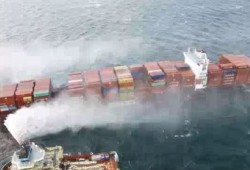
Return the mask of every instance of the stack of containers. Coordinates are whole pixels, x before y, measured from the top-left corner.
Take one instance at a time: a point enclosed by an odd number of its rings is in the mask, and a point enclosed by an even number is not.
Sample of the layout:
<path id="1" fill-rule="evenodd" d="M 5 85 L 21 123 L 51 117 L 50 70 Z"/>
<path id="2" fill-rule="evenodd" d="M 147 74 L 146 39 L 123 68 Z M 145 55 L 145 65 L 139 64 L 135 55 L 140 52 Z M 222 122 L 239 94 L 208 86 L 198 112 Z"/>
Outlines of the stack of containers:
<path id="1" fill-rule="evenodd" d="M 176 61 L 175 64 L 175 66 L 178 71 L 181 75 L 182 79 L 181 77 L 181 88 L 188 89 L 192 89 L 194 88 L 195 80 L 195 76 L 191 69 L 190 69 L 189 65 L 185 64 L 183 61 Z"/>
<path id="2" fill-rule="evenodd" d="M 85 71 L 83 72 L 84 86 L 85 90 L 85 94 L 87 98 L 93 97 L 94 98 L 98 98 L 98 99 L 100 98 L 102 93 L 101 90 L 101 81 L 99 76 L 99 72 L 96 70 L 87 70 L 89 71 Z"/>
<path id="3" fill-rule="evenodd" d="M 223 75 L 222 71 L 219 67 L 218 64 L 214 63 L 209 63 L 208 68 L 208 87 L 217 87 L 221 85 L 222 81 L 222 75 Z"/>
<path id="4" fill-rule="evenodd" d="M 81 72 L 76 72 L 78 73 L 72 73 L 68 75 L 68 95 L 72 97 L 83 97 L 84 95 L 84 94 L 83 77 Z"/>
<path id="5" fill-rule="evenodd" d="M 104 68 L 99 71 L 100 76 L 101 80 L 101 88 L 103 96 L 106 101 L 112 102 L 117 100 L 118 98 L 118 82 L 116 76 L 112 67 L 107 67 L 109 68 Z"/>
<path id="6" fill-rule="evenodd" d="M 51 79 L 49 78 L 42 78 L 44 79 L 39 79 L 35 80 L 35 86 L 33 95 L 35 103 L 36 102 L 45 101 L 49 100 L 52 96 L 52 86 Z"/>
<path id="7" fill-rule="evenodd" d="M 34 80 L 28 80 L 26 81 L 21 81 L 18 85 L 15 95 L 16 95 L 16 104 L 18 108 L 22 107 L 23 106 L 30 106 L 30 105 L 33 101 L 33 94 L 35 82 Z"/>
<path id="8" fill-rule="evenodd" d="M 143 69 L 143 65 L 139 64 L 135 64 L 130 66 L 129 65 L 129 69 L 134 80 L 142 80 L 144 75 Z"/>
<path id="9" fill-rule="evenodd" d="M 220 63 L 223 64 L 227 64 L 229 63 L 233 64 L 237 71 L 236 78 L 235 77 L 235 82 L 237 85 L 244 84 L 248 82 L 248 80 L 250 73 L 250 65 L 249 58 L 244 55 L 233 55 L 225 54 L 220 56 Z"/>
<path id="10" fill-rule="evenodd" d="M 219 64 L 219 66 L 222 70 L 223 75 L 222 76 L 222 86 L 231 86 L 235 84 L 235 80 L 237 72 L 237 71 L 235 67 L 232 63 L 229 63 L 225 64 Z"/>
<path id="11" fill-rule="evenodd" d="M 126 66 L 116 66 L 118 67 L 114 67 L 115 73 L 117 77 L 119 89 L 119 92 L 120 100 L 129 100 L 134 99 L 134 81 L 131 73 L 128 67 Z"/>
<path id="12" fill-rule="evenodd" d="M 174 63 L 169 61 L 160 61 L 162 62 L 158 62 L 158 64 L 165 74 L 166 80 L 166 84 L 168 88 L 174 89 L 178 89 L 180 87 L 181 81 L 181 77 L 182 79 L 180 72 L 178 72 L 177 68 L 176 68 Z"/>
<path id="13" fill-rule="evenodd" d="M 17 109 L 16 107 L 15 94 L 17 86 L 17 84 L 12 84 L 8 85 L 4 85 L 2 89 L 0 91 L 0 113 L 7 113 L 13 111 Z"/>
<path id="14" fill-rule="evenodd" d="M 151 88 L 152 93 L 163 93 L 165 91 L 166 87 L 166 78 L 164 73 L 159 66 L 157 62 L 149 62 L 144 64 L 145 72 L 145 80 L 148 82 L 152 89 Z"/>
<path id="15" fill-rule="evenodd" d="M 129 66 L 130 71 L 134 80 L 134 84 L 135 90 L 134 92 L 136 97 L 140 98 L 141 99 L 147 97 L 151 92 L 151 88 L 148 83 L 147 84 L 144 80 L 144 69 L 143 65 L 137 64 Z"/>

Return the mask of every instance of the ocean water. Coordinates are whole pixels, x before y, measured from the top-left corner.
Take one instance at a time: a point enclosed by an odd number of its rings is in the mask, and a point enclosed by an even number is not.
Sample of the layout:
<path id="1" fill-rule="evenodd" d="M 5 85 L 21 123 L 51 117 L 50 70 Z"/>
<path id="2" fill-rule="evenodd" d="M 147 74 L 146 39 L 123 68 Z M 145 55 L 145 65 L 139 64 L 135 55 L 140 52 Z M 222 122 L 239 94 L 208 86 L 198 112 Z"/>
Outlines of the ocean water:
<path id="1" fill-rule="evenodd" d="M 0 0 L 0 72 L 1 82 L 11 82 L 36 76 L 48 76 L 52 77 L 56 85 L 66 82 L 66 76 L 67 72 L 119 64 L 143 63 L 147 61 L 164 60 L 183 60 L 182 52 L 189 47 L 203 48 L 211 60 L 216 61 L 220 53 L 250 54 L 250 0 L 219 0 L 201 1 L 189 0 L 185 1 L 177 0 L 141 0 L 137 1 L 105 0 L 53 0 Z M 197 94 L 190 100 L 173 105 L 155 105 L 148 109 L 134 111 L 144 114 L 154 114 L 168 112 L 178 115 L 178 123 L 168 123 L 172 120 L 161 123 L 146 123 L 128 124 L 119 126 L 84 128 L 76 132 L 67 129 L 57 134 L 52 134 L 34 139 L 35 141 L 50 145 L 63 145 L 68 152 L 96 152 L 116 150 L 120 156 L 121 169 L 138 170 L 143 169 L 158 170 L 247 170 L 250 166 L 250 107 L 249 100 L 250 94 L 240 89 L 227 89 L 223 92 L 214 91 L 204 94 Z"/>

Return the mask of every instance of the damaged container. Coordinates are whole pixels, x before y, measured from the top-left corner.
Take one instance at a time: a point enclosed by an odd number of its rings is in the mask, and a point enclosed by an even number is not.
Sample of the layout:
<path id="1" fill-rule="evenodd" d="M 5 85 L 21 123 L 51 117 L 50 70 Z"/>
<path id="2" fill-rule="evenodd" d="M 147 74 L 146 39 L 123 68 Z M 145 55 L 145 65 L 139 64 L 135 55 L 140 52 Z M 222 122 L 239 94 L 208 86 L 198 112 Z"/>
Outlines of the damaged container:
<path id="1" fill-rule="evenodd" d="M 134 80 L 137 79 L 143 79 L 144 73 L 143 69 L 143 65 L 139 64 L 136 64 L 129 66 L 130 71 Z"/>
<path id="2" fill-rule="evenodd" d="M 146 63 L 144 64 L 145 74 L 145 80 L 147 80 L 149 84 L 153 87 L 165 86 L 166 84 L 166 78 L 164 73 L 161 69 L 157 63 L 158 62 L 148 62 L 150 63 Z"/>
<path id="3" fill-rule="evenodd" d="M 222 82 L 222 78 L 223 74 L 222 71 L 218 65 L 218 64 L 213 63 L 209 63 L 208 68 L 208 87 L 216 87 L 221 86 Z"/>
<path id="4" fill-rule="evenodd" d="M 182 78 L 180 72 L 178 72 L 177 68 L 176 68 L 174 63 L 173 62 L 165 61 L 160 61 L 162 62 L 158 62 L 158 64 L 165 74 L 166 80 L 166 85 L 171 88 L 171 87 L 175 88 L 179 88 L 180 87 L 181 79 Z"/>
<path id="5" fill-rule="evenodd" d="M 178 71 L 181 75 L 181 87 L 186 88 L 192 88 L 192 89 L 194 88 L 195 80 L 195 76 L 191 69 L 190 69 L 189 65 L 188 65 L 181 61 L 177 61 L 176 63 L 175 61 L 175 66 Z"/>

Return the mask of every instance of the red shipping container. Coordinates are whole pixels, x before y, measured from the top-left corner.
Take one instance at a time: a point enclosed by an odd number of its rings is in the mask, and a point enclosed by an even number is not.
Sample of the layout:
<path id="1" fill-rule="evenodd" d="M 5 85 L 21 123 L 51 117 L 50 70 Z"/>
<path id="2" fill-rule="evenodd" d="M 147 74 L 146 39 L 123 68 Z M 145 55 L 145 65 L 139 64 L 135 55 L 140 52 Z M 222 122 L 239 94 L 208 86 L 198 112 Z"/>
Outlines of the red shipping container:
<path id="1" fill-rule="evenodd" d="M 158 63 L 159 66 L 162 70 L 167 69 L 171 69 L 169 70 L 177 69 L 175 67 L 175 63 L 170 61 L 161 61 L 159 62 Z"/>
<path id="2" fill-rule="evenodd" d="M 181 74 L 182 79 L 181 82 L 181 86 L 184 87 L 193 87 L 195 82 L 195 77 L 194 73 L 190 70 L 186 71 L 182 71 L 180 72 Z"/>
<path id="3" fill-rule="evenodd" d="M 100 75 L 105 75 L 106 74 L 110 75 L 111 74 L 115 75 L 114 72 L 114 68 L 112 67 L 106 67 L 108 68 L 104 68 L 100 69 Z"/>
<path id="4" fill-rule="evenodd" d="M 250 72 L 250 68 L 248 67 L 247 63 L 240 63 L 242 64 L 238 63 L 240 64 L 235 64 L 236 68 L 237 66 L 237 70 L 236 81 L 235 79 L 236 83 L 237 84 L 242 84 L 247 83 Z"/>
<path id="5" fill-rule="evenodd" d="M 210 87 L 214 87 L 221 86 L 222 82 L 222 78 L 223 74 L 221 68 L 219 68 L 218 64 L 213 63 L 209 63 L 208 68 L 208 86 Z"/>
<path id="6" fill-rule="evenodd" d="M 139 64 L 136 64 L 129 66 L 130 71 L 133 72 L 142 72 L 143 70 L 143 65 Z"/>
<path id="7" fill-rule="evenodd" d="M 118 88 L 118 81 L 115 74 L 113 70 L 113 68 L 105 68 L 100 70 L 101 86 L 104 88 Z"/>
<path id="8" fill-rule="evenodd" d="M 149 63 L 145 63 L 144 66 L 147 71 L 154 70 L 160 70 L 160 67 L 159 67 L 157 62 L 147 62 Z"/>
<path id="9" fill-rule="evenodd" d="M 31 89 L 29 90 L 22 90 L 16 91 L 15 96 L 16 94 L 16 101 L 17 107 L 28 106 L 33 102 L 33 90 Z"/>
<path id="10" fill-rule="evenodd" d="M 0 105 L 15 106 L 16 106 L 15 99 L 15 91 L 17 90 L 13 89 L 15 90 L 11 89 L 6 90 L 8 89 L 5 90 L 1 92 L 0 93 Z"/>
<path id="11" fill-rule="evenodd" d="M 67 91 L 68 95 L 73 97 L 78 96 L 84 96 L 84 88 L 79 88 L 75 89 L 68 89 Z"/>
<path id="12" fill-rule="evenodd" d="M 101 83 L 101 82 L 98 71 L 94 70 L 89 70 L 91 71 L 86 71 L 83 73 L 84 83 L 85 86 L 99 85 L 100 87 Z"/>
<path id="13" fill-rule="evenodd" d="M 3 91 L 8 90 L 14 90 L 12 89 L 16 90 L 18 84 L 14 83 L 15 84 L 11 84 L 3 85 L 3 89 L 2 87 Z"/>
<path id="14" fill-rule="evenodd" d="M 92 87 L 88 87 L 90 88 L 85 88 L 85 94 L 88 95 L 101 95 L 101 87 L 94 88 Z"/>

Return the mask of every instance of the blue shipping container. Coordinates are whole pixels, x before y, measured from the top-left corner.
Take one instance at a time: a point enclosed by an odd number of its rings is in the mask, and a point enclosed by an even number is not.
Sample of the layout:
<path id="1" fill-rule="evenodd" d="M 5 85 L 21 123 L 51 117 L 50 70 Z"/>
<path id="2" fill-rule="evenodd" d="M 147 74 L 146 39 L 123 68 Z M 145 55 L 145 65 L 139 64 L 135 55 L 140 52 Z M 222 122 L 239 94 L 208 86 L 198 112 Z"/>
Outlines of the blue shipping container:
<path id="1" fill-rule="evenodd" d="M 143 72 L 133 72 L 132 75 L 133 78 L 142 78 L 144 74 Z"/>

